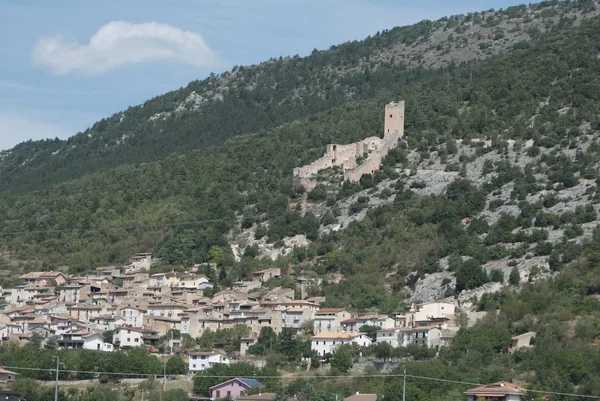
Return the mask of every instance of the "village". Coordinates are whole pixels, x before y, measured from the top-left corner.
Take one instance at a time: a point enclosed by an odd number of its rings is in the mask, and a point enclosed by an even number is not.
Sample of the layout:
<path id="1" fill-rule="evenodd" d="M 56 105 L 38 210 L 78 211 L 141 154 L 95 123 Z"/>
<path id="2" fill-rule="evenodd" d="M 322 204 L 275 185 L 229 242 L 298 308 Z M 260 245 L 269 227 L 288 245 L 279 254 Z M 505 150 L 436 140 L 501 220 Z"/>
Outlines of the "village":
<path id="1" fill-rule="evenodd" d="M 395 348 L 417 344 L 436 349 L 448 345 L 458 328 L 455 322 L 455 304 L 440 302 L 413 305 L 405 311 L 391 316 L 375 314 L 357 315 L 343 308 L 321 308 L 326 297 L 310 297 L 297 299 L 294 289 L 277 286 L 262 292 L 257 291 L 268 281 L 272 283 L 282 279 L 281 268 L 272 268 L 254 272 L 252 281 L 240 281 L 210 297 L 205 296 L 203 290 L 214 287 L 206 276 L 193 272 L 148 274 L 153 259 L 149 253 L 134 256 L 123 272 L 117 267 L 99 268 L 96 275 L 72 276 L 59 272 L 31 272 L 21 276 L 22 285 L 2 290 L 5 307 L 0 316 L 0 338 L 3 344 L 14 342 L 24 344 L 35 334 L 45 341 L 56 339 L 59 349 L 85 349 L 106 352 L 118 351 L 140 346 L 155 352 L 159 339 L 174 331 L 196 338 L 201 336 L 204 331 L 231 328 L 236 325 L 246 325 L 249 329 L 250 335 L 242 340 L 238 355 L 243 358 L 256 341 L 262 327 L 270 327 L 277 335 L 284 329 L 312 334 L 311 348 L 320 355 L 334 354 L 337 346 L 351 342 L 367 347 L 373 342 L 386 342 Z M 189 353 L 189 372 L 204 370 L 215 363 L 230 363 L 228 356 L 215 349 L 212 353 Z M 364 325 L 378 328 L 376 338 L 372 339 L 359 331 Z M 171 339 L 167 347 L 172 351 L 182 348 L 179 339 Z M 296 286 L 303 287 L 312 278 L 296 277 Z M 104 333 L 109 331 L 113 333 L 111 342 L 107 342 Z"/>
<path id="2" fill-rule="evenodd" d="M 295 290 L 274 285 L 283 279 L 280 267 L 253 272 L 251 281 L 240 281 L 210 297 L 204 296 L 204 290 L 213 288 L 213 284 L 194 267 L 190 272 L 148 274 L 155 261 L 150 254 L 138 254 L 122 269 L 115 267 L 99 268 L 96 275 L 74 276 L 59 272 L 31 272 L 21 276 L 21 285 L 3 290 L 4 309 L 0 315 L 0 339 L 3 344 L 27 344 L 34 336 L 43 342 L 55 341 L 58 349 L 82 349 L 100 352 L 117 352 L 142 347 L 154 354 L 177 352 L 186 361 L 189 375 L 222 364 L 231 364 L 245 361 L 254 363 L 247 350 L 257 342 L 262 328 L 270 327 L 276 335 L 284 330 L 311 336 L 311 350 L 324 360 L 332 356 L 342 344 L 356 344 L 360 347 L 368 347 L 373 344 L 386 343 L 394 348 L 418 345 L 435 350 L 449 345 L 459 328 L 456 317 L 458 309 L 454 303 L 440 302 L 413 304 L 394 315 L 356 314 L 346 309 L 321 307 L 326 297 L 308 297 L 303 289 L 299 300 Z M 231 328 L 237 325 L 248 326 L 249 336 L 241 339 L 239 349 L 229 353 L 219 349 L 204 351 L 182 348 L 181 339 L 184 334 L 196 340 L 206 331 Z M 260 383 L 238 378 L 237 394 L 227 390 L 227 394 L 243 401 L 245 391 Z M 513 339 L 513 349 L 530 346 L 532 334 Z M 13 381 L 19 373 L 4 369 L 0 373 L 0 381 Z M 223 387 L 231 385 L 231 380 L 211 390 L 212 399 L 222 398 Z M 301 289 L 307 285 L 308 277 L 295 277 L 296 286 Z M 374 328 L 376 335 L 370 337 L 362 330 L 366 327 Z M 167 347 L 159 351 L 159 340 L 167 338 Z M 176 331 L 182 336 L 172 336 Z"/>

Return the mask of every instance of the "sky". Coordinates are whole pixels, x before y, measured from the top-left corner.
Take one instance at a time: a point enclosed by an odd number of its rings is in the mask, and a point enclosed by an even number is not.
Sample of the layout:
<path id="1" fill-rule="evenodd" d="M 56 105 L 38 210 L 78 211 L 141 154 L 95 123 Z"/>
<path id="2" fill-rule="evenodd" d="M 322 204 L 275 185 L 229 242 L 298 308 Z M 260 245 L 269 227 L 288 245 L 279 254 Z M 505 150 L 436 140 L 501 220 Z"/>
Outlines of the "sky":
<path id="1" fill-rule="evenodd" d="M 104 0 L 100 2 L 76 0 L 0 0 L 0 150 L 8 149 L 23 141 L 57 137 L 63 139 L 85 130 L 96 121 L 161 94 L 187 85 L 190 81 L 204 78 L 212 72 L 219 73 L 238 65 L 254 64 L 279 56 L 307 55 L 314 49 L 322 50 L 347 41 L 362 39 L 381 30 L 415 23 L 422 20 L 491 9 L 498 9 L 523 3 L 515 0 L 410 0 Z"/>

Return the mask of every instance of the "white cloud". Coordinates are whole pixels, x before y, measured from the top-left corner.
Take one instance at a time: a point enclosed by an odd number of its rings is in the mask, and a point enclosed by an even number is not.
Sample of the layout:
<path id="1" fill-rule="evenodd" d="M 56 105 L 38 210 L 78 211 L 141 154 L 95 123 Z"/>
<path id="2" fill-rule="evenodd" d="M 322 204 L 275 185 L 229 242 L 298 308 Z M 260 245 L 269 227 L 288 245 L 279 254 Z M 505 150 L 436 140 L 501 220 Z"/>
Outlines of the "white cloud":
<path id="1" fill-rule="evenodd" d="M 32 57 L 34 65 L 48 67 L 57 74 L 98 75 L 125 64 L 130 64 L 157 61 L 171 61 L 201 67 L 211 67 L 221 65 L 221 60 L 217 53 L 210 48 L 199 34 L 189 31 L 185 31 L 167 24 L 161 24 L 154 22 L 135 24 L 123 21 L 112 21 L 103 26 L 92 36 L 88 44 L 80 44 L 61 35 L 39 39 L 32 51 Z"/>

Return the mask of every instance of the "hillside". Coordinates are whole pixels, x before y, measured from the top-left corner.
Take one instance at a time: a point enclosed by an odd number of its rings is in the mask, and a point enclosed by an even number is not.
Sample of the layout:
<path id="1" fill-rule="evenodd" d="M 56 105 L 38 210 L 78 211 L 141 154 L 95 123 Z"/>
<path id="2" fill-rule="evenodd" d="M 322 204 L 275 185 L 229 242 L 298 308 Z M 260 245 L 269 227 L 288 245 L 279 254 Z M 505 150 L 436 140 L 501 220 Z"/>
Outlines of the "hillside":
<path id="1" fill-rule="evenodd" d="M 152 250 L 173 268 L 208 261 L 211 247 L 222 247 L 220 284 L 226 285 L 254 270 L 272 264 L 289 266 L 289 272 L 309 271 L 326 279 L 322 286 L 314 288 L 314 294 L 326 293 L 328 304 L 391 310 L 408 298 L 420 300 L 458 295 L 466 302 L 482 291 L 496 291 L 516 266 L 522 280 L 543 278 L 580 259 L 587 239 L 594 239 L 597 220 L 596 192 L 598 108 L 600 85 L 597 60 L 600 24 L 596 18 L 575 26 L 552 31 L 504 55 L 435 70 L 378 68 L 368 78 L 384 91 L 276 128 L 240 136 L 185 155 L 172 155 L 163 161 L 123 166 L 96 173 L 24 195 L 4 195 L 0 207 L 1 241 L 11 263 L 22 261 L 21 268 L 69 266 L 83 272 L 99 265 L 124 263 L 132 252 Z M 387 156 L 383 170 L 355 185 L 334 183 L 307 194 L 292 188 L 291 169 L 318 158 L 327 142 L 347 143 L 382 132 L 382 108 L 391 98 L 406 100 L 406 143 Z M 273 262 L 258 255 L 285 255 Z M 142 228 L 103 229 L 138 225 Z"/>
<path id="2" fill-rule="evenodd" d="M 173 153 L 184 153 L 218 144 L 232 137 L 274 128 L 354 101 L 369 99 L 390 90 L 390 79 L 405 70 L 439 68 L 466 61 L 483 59 L 521 47 L 546 32 L 579 25 L 583 20 L 595 16 L 594 1 L 580 0 L 571 2 L 546 1 L 529 7 L 522 6 L 446 18 L 434 22 L 424 21 L 412 26 L 393 28 L 363 40 L 339 45 L 324 51 L 314 51 L 310 56 L 273 59 L 255 66 L 235 66 L 232 71 L 190 83 L 187 87 L 163 95 L 99 121 L 90 128 L 66 140 L 51 140 L 23 143 L 13 149 L 0 153 L 0 192 L 23 192 L 35 190 L 101 170 L 113 168 L 123 164 L 135 164 L 161 160 Z"/>
<path id="3" fill-rule="evenodd" d="M 294 57 L 246 67 L 190 85 L 109 118 L 70 140 L 27 143 L 0 155 L 0 257 L 1 287 L 13 286 L 15 272 L 58 269 L 74 274 L 92 272 L 97 266 L 123 265 L 134 252 L 151 252 L 162 260 L 150 272 L 188 271 L 193 264 L 216 285 L 204 295 L 223 300 L 213 294 L 265 267 L 281 267 L 282 277 L 269 279 L 252 296 L 283 286 L 309 296 L 325 296 L 324 307 L 343 307 L 357 314 L 393 315 L 413 302 L 445 299 L 458 305 L 451 344 L 434 350 L 418 343 L 386 350 L 382 346 L 337 348 L 336 354 L 349 359 L 347 369 L 338 369 L 332 359 L 327 367 L 307 366 L 305 358 L 314 356 L 309 333 L 258 336 L 266 367 L 220 364 L 194 376 L 194 388 L 203 392 L 225 376 L 263 378 L 266 392 L 277 392 L 277 400 L 333 401 L 356 392 L 377 394 L 390 401 L 401 401 L 404 368 L 407 372 L 407 400 L 465 400 L 464 391 L 477 383 L 514 382 L 530 390 L 522 401 L 571 400 L 600 395 L 600 229 L 600 20 L 596 2 L 586 1 L 550 2 L 449 18 L 386 31 L 363 41 L 341 45 L 305 58 Z M 0 346 L 0 362 L 5 368 L 22 367 L 21 376 L 52 381 L 55 354 L 66 364 L 60 379 L 90 379 L 99 371 L 111 373 L 85 392 L 70 391 L 62 397 L 82 401 L 109 397 L 132 400 L 144 397 L 142 383 L 130 392 L 111 383 L 126 371 L 158 376 L 169 367 L 139 347 L 124 353 Z M 381 169 L 355 183 L 343 182 L 340 168 L 323 169 L 316 174 L 319 184 L 311 192 L 292 186 L 292 170 L 320 158 L 327 143 L 346 144 L 384 133 L 384 106 L 393 101 L 405 101 L 405 135 L 384 160 Z M 203 331 L 187 349 L 217 350 L 248 336 L 248 326 Z M 24 392 L 29 400 L 51 399 L 53 390 L 21 379 L 11 388 Z M 509 351 L 513 335 L 536 333 L 524 349 Z M 394 367 L 389 374 L 374 369 L 387 363 Z M 149 391 L 151 399 L 164 398 L 158 391 Z M 349 369 L 360 360 L 364 371 Z"/>

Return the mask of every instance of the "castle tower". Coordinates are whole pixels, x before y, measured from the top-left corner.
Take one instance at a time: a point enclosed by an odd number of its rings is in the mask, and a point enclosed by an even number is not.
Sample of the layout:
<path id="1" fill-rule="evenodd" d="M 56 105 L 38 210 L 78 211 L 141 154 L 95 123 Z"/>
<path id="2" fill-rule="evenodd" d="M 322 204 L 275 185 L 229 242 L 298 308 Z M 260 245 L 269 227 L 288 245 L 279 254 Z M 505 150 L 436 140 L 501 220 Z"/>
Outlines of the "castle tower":
<path id="1" fill-rule="evenodd" d="M 397 144 L 398 139 L 404 137 L 404 112 L 405 104 L 405 101 L 395 102 L 388 103 L 385 107 L 384 132 L 384 140 L 390 137 L 394 138 L 395 143 Z"/>

